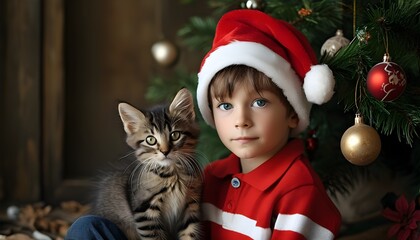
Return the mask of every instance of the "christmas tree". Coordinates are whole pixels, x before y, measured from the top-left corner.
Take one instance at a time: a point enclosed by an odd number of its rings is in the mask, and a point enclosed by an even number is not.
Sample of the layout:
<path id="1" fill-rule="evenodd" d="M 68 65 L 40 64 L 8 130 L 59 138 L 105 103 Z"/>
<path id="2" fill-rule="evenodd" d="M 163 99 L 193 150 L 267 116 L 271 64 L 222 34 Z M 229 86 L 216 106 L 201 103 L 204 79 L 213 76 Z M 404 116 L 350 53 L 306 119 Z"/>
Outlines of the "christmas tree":
<path id="1" fill-rule="evenodd" d="M 323 0 L 319 1 L 253 0 L 209 0 L 208 4 L 214 12 L 209 16 L 192 17 L 178 33 L 183 40 L 181 44 L 196 54 L 204 55 L 211 47 L 217 21 L 222 14 L 232 9 L 243 8 L 251 8 L 263 11 L 277 18 L 286 20 L 304 33 L 319 54 L 319 61 L 328 65 L 333 71 L 336 82 L 334 98 L 326 104 L 312 107 L 310 127 L 301 136 L 307 142 L 307 152 L 313 165 L 323 180 L 327 189 L 339 208 L 343 216 L 343 236 L 349 235 L 358 236 L 354 239 L 363 239 L 361 234 L 372 229 L 382 228 L 401 239 L 408 239 L 416 234 L 415 222 L 420 221 L 420 144 L 419 140 L 420 104 L 420 0 L 356 1 Z M 186 72 L 182 66 L 174 65 L 176 75 L 168 79 L 158 76 L 152 79 L 147 96 L 149 100 L 159 102 L 173 95 L 182 87 L 188 87 L 194 94 L 197 84 L 197 72 Z M 228 152 L 219 141 L 216 132 L 205 124 L 199 115 L 201 130 L 199 151 L 203 165 L 211 161 L 225 156 Z M 407 201 L 412 201 L 413 207 L 400 208 Z M 391 225 L 404 220 L 407 224 Z M 395 212 L 401 214 L 402 218 L 395 218 Z M 354 137 L 361 142 L 354 143 Z"/>

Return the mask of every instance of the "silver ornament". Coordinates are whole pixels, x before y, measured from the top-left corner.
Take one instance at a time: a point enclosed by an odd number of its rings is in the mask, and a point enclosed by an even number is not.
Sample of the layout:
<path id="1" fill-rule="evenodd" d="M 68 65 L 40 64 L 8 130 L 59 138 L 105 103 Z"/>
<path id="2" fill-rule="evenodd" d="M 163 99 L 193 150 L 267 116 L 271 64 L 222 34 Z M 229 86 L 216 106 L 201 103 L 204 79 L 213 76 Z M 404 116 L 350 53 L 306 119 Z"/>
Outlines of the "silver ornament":
<path id="1" fill-rule="evenodd" d="M 341 31 L 340 29 L 336 31 L 336 35 L 330 38 L 322 45 L 321 50 L 321 55 L 326 54 L 333 56 L 339 49 L 348 45 L 350 41 L 346 38 L 344 36 L 342 30 Z"/>
<path id="2" fill-rule="evenodd" d="M 263 9 L 265 5 L 263 0 L 246 0 L 242 5 L 243 8 L 252 9 L 256 9 L 261 10 Z"/>

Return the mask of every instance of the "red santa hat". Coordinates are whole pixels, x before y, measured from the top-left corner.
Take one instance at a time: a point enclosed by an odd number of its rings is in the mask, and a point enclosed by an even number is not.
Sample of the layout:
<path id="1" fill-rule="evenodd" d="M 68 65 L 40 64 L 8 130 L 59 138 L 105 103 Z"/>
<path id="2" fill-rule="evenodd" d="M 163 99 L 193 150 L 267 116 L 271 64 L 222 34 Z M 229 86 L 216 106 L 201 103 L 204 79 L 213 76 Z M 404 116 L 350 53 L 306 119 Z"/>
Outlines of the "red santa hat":
<path id="1" fill-rule="evenodd" d="M 283 90 L 285 96 L 293 107 L 299 118 L 299 125 L 291 134 L 295 136 L 304 130 L 309 124 L 309 116 L 312 103 L 321 104 L 326 102 L 332 97 L 335 83 L 332 72 L 327 65 L 317 65 L 316 55 L 304 35 L 286 22 L 272 17 L 258 10 L 243 9 L 229 12 L 221 18 L 217 26 L 212 48 L 203 59 L 198 76 L 197 99 L 199 108 L 204 119 L 209 125 L 214 126 L 214 122 L 207 98 L 209 84 L 216 73 L 226 67 L 232 65 L 245 65 L 252 67 L 270 77 L 275 84 Z"/>

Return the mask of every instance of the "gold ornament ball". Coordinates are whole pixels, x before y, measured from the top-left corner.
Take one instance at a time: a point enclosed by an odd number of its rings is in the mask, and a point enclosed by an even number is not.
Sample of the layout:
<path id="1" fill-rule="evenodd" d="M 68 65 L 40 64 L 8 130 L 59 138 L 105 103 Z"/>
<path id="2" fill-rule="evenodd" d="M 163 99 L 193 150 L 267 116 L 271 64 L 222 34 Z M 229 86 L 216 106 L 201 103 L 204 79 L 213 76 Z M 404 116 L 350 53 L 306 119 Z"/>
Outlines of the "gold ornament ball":
<path id="1" fill-rule="evenodd" d="M 153 56 L 158 63 L 159 64 L 166 67 L 170 66 L 174 64 L 178 58 L 178 50 L 176 46 L 171 42 L 167 40 L 162 40 L 153 44 L 151 51 Z"/>
<path id="2" fill-rule="evenodd" d="M 347 129 L 344 133 L 341 139 L 340 145 L 342 153 L 346 159 L 350 162 L 355 165 L 362 166 L 367 165 L 373 162 L 378 156 L 380 152 L 381 148 L 381 141 L 379 136 L 376 130 L 370 126 L 363 123 L 363 118 L 357 114 L 355 120 L 355 125 Z"/>

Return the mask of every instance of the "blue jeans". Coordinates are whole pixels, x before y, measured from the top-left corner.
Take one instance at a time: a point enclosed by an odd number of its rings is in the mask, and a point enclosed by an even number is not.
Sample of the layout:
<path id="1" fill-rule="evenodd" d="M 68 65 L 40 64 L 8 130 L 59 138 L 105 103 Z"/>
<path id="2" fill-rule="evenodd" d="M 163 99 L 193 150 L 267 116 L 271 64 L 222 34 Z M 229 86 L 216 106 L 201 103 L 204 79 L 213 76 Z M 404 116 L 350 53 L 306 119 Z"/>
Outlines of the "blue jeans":
<path id="1" fill-rule="evenodd" d="M 126 236 L 123 233 L 117 226 L 117 225 L 105 218 L 97 216 L 92 215 L 88 215 L 79 218 L 72 224 L 68 231 L 66 235 L 65 240 L 121 240 L 127 240 Z"/>

